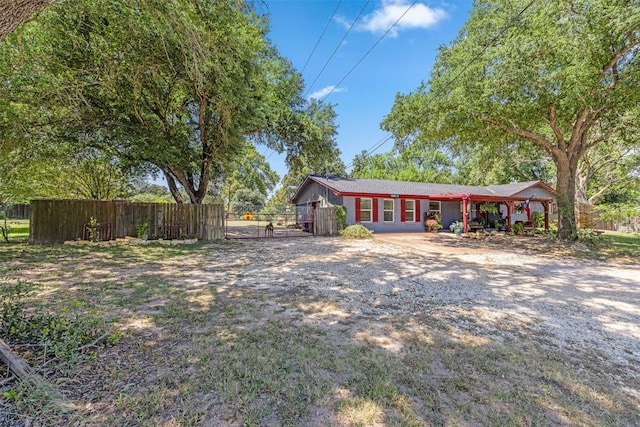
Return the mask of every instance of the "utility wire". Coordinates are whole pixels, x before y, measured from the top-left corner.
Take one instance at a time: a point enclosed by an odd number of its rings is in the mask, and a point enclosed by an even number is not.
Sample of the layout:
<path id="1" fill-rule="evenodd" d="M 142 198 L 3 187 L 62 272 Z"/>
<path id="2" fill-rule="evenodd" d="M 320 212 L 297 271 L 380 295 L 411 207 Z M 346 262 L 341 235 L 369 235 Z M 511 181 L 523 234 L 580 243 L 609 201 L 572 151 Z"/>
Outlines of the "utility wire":
<path id="1" fill-rule="evenodd" d="M 340 6 L 342 2 L 342 0 L 340 0 L 326 24 L 323 30 L 311 52 L 308 57 L 300 73 L 302 74 L 305 70 L 311 58 L 315 52 L 319 44 L 326 32 L 328 28 Z"/>
<path id="2" fill-rule="evenodd" d="M 480 58 L 499 38 L 503 36 L 506 31 L 512 27 L 516 21 L 520 19 L 525 12 L 531 7 L 536 0 L 531 0 L 520 12 L 513 17 L 501 31 L 488 42 L 480 52 L 476 55 L 464 66 L 462 70 L 453 77 L 442 86 L 441 92 L 444 91 L 464 73 L 466 72 L 468 68 Z M 368 152 L 365 158 L 378 149 L 393 137 L 390 135 L 385 138 L 372 149 L 372 151 Z M 429 100 L 428 100 L 426 105 L 418 111 L 418 115 L 422 113 L 428 106 Z M 354 162 L 353 161 L 346 166 L 347 169 L 353 166 Z"/>
<path id="3" fill-rule="evenodd" d="M 364 12 L 370 1 L 371 0 L 367 0 L 367 1 L 351 25 L 330 56 L 318 74 L 313 81 L 308 87 L 307 91 L 304 96 L 305 98 L 309 92 L 314 85 L 317 81 L 339 49 L 344 41 Z"/>
<path id="4" fill-rule="evenodd" d="M 398 23 L 409 11 L 417 2 L 419 0 L 414 0 L 403 13 L 385 32 L 365 53 L 351 68 L 345 75 L 337 84 L 333 86 L 332 90 L 328 93 L 322 98 L 323 100 L 333 93 L 337 87 L 347 79 L 348 77 L 360 64 L 371 52 L 388 34 Z"/>

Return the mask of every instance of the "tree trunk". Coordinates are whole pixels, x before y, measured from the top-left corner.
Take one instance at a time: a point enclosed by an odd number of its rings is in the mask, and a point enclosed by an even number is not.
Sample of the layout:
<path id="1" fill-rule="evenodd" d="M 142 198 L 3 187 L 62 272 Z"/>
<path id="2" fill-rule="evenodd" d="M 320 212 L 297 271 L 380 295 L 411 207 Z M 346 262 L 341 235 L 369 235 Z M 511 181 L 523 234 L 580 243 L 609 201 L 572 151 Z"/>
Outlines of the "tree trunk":
<path id="1" fill-rule="evenodd" d="M 557 183 L 556 187 L 558 207 L 558 237 L 561 239 L 569 239 L 574 238 L 576 229 L 575 206 L 575 201 L 576 185 L 575 179 L 577 166 L 573 165 L 568 157 L 563 159 L 556 159 L 557 173 Z"/>
<path id="2" fill-rule="evenodd" d="M 4 39 L 7 35 L 13 31 L 16 27 L 36 13 L 45 8 L 53 0 L 3 0 L 0 3 L 0 40 Z"/>
<path id="3" fill-rule="evenodd" d="M 167 171 L 161 168 L 163 171 L 169 189 L 177 204 L 184 204 L 184 200 L 176 184 L 174 177 Z"/>

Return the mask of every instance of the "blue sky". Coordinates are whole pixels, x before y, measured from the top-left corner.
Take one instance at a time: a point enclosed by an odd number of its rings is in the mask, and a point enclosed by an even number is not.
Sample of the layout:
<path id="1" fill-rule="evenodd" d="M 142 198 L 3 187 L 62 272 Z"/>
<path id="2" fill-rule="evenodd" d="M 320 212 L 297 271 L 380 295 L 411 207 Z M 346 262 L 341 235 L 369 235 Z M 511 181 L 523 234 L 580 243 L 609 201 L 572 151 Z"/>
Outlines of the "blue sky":
<path id="1" fill-rule="evenodd" d="M 405 94 L 415 90 L 422 81 L 427 81 L 439 47 L 448 44 L 455 38 L 467 19 L 472 6 L 472 0 L 435 1 L 379 0 L 266 0 L 257 4 L 258 13 L 270 15 L 271 29 L 269 36 L 282 55 L 290 60 L 295 68 L 302 73 L 307 86 L 305 95 L 333 104 L 337 115 L 338 134 L 336 139 L 343 160 L 348 166 L 355 156 L 365 150 L 370 151 L 389 135 L 380 129 L 380 123 L 390 111 L 397 93 Z M 283 176 L 287 171 L 281 156 L 263 147 L 260 151 L 265 154 L 273 169 Z M 376 154 L 390 151 L 394 145 L 392 139 L 375 150 Z"/>

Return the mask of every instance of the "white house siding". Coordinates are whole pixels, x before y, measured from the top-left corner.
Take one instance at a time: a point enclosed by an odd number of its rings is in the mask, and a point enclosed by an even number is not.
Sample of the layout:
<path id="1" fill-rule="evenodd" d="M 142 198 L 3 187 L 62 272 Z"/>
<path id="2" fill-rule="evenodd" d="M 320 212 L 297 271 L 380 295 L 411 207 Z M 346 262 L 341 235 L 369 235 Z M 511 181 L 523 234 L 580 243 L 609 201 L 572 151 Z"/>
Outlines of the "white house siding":
<path id="1" fill-rule="evenodd" d="M 381 233 L 388 232 L 415 232 L 424 231 L 424 226 L 423 222 L 419 217 L 417 221 L 401 221 L 401 198 L 386 199 L 394 201 L 394 218 L 393 222 L 384 222 L 384 198 L 378 198 L 378 222 L 356 222 L 356 206 L 355 197 L 345 196 L 343 201 L 347 211 L 347 223 L 351 225 L 354 224 L 360 224 L 372 231 Z M 420 206 L 420 216 L 423 217 L 425 210 L 428 209 L 428 201 L 422 200 L 416 200 Z"/>

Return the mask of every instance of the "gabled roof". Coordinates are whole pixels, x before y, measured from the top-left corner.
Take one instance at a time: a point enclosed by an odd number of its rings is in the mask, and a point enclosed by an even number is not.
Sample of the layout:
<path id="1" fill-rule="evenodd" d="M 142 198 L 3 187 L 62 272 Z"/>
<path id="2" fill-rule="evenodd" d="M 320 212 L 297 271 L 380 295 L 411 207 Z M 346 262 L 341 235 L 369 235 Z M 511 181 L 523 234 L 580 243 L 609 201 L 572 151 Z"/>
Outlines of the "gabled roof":
<path id="1" fill-rule="evenodd" d="M 315 182 L 327 188 L 337 195 L 344 196 L 393 197 L 443 199 L 460 199 L 465 196 L 477 199 L 487 199 L 496 198 L 505 199 L 524 200 L 523 196 L 516 195 L 532 187 L 540 186 L 551 193 L 556 194 L 553 189 L 541 181 L 536 181 L 488 186 L 476 186 L 398 181 L 374 179 L 362 179 L 331 176 L 323 176 L 309 175 L 296 191 L 291 200 L 295 201 L 302 190 L 311 182 Z"/>

